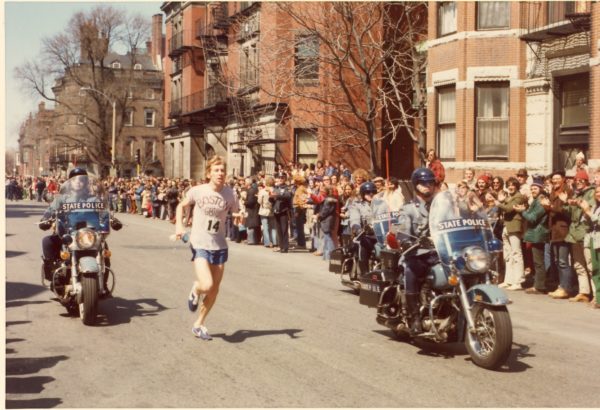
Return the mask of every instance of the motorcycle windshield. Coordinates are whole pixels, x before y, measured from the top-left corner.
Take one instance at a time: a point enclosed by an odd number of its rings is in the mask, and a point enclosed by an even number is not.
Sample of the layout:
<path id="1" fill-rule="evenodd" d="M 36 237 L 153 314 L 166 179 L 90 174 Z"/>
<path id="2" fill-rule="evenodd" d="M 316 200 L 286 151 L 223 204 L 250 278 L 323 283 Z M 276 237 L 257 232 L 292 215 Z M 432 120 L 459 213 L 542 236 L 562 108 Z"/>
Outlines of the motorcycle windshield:
<path id="1" fill-rule="evenodd" d="M 449 264 L 455 258 L 462 255 L 464 249 L 470 246 L 478 246 L 489 252 L 488 243 L 494 236 L 485 210 L 479 201 L 468 195 L 463 200 L 450 192 L 446 191 L 437 194 L 431 203 L 429 224 L 432 239 L 440 258 L 444 264 Z"/>
<path id="2" fill-rule="evenodd" d="M 101 181 L 95 178 L 83 175 L 79 175 L 69 179 L 62 184 L 59 193 L 55 199 L 52 206 L 57 210 L 58 218 L 61 222 L 66 232 L 84 228 L 91 228 L 99 232 L 103 232 L 108 233 L 110 229 L 109 225 L 110 215 L 108 198 L 108 194 Z"/>

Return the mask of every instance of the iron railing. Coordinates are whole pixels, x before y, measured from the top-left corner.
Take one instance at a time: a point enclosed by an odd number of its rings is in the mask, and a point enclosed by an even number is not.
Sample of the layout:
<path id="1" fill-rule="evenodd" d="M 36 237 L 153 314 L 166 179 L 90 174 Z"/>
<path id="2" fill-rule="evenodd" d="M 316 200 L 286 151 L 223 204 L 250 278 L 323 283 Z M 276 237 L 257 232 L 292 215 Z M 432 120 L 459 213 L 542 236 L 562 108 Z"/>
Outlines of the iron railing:
<path id="1" fill-rule="evenodd" d="M 170 117 L 180 116 L 210 108 L 226 101 L 227 99 L 227 89 L 221 85 L 215 85 L 208 88 L 181 98 L 171 101 L 169 107 L 169 113 Z"/>

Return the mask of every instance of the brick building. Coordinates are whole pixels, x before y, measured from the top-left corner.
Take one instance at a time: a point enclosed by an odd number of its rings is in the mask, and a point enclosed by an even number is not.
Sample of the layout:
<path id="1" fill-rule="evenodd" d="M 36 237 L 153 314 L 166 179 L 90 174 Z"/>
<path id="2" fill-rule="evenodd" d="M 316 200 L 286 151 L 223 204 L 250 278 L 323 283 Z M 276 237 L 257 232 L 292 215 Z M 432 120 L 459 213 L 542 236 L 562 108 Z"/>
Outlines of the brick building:
<path id="1" fill-rule="evenodd" d="M 18 141 L 19 147 L 19 158 L 18 175 L 30 176 L 53 175 L 56 170 L 54 166 L 51 162 L 51 157 L 57 154 L 52 148 L 50 143 L 54 138 L 54 110 L 46 109 L 44 101 L 38 104 L 38 112 L 34 114 L 30 113 L 28 118 L 21 124 Z"/>
<path id="2" fill-rule="evenodd" d="M 279 4 L 268 2 L 166 2 L 160 7 L 166 16 L 166 28 L 169 59 L 165 59 L 165 112 L 164 122 L 166 175 L 198 179 L 203 175 L 204 161 L 215 153 L 227 157 L 230 173 L 249 176 L 259 170 L 272 173 L 276 163 L 299 162 L 314 163 L 319 159 L 341 160 L 351 167 L 369 167 L 369 155 L 375 149 L 375 156 L 383 157 L 381 133 L 393 127 L 386 128 L 382 120 L 377 120 L 374 149 L 354 131 L 366 126 L 353 115 L 352 110 L 366 112 L 365 89 L 356 79 L 349 79 L 344 86 L 357 102 L 353 107 L 345 100 L 343 88 L 336 82 L 340 73 L 347 77 L 352 70 L 348 65 L 337 72 L 325 63 L 323 39 L 297 21 Z M 296 12 L 308 14 L 317 27 L 335 26 L 335 14 L 330 3 L 293 3 Z M 406 148 L 412 164 L 415 148 L 406 135 L 401 135 L 393 147 L 392 157 L 399 163 L 406 163 L 400 152 Z M 373 30 L 373 38 L 383 35 L 383 27 L 377 25 Z M 382 87 L 380 83 L 372 82 L 372 91 Z M 381 78 L 380 71 L 372 77 Z"/>
<path id="3" fill-rule="evenodd" d="M 127 177 L 142 174 L 162 175 L 164 163 L 162 137 L 163 87 L 162 62 L 163 49 L 162 16 L 158 15 L 153 20 L 151 41 L 147 41 L 145 49 L 135 49 L 123 54 L 108 51 L 108 40 L 100 35 L 94 26 L 82 25 L 81 32 L 90 31 L 82 37 L 79 61 L 64 70 L 67 74 L 56 79 L 52 89 L 55 106 L 53 110 L 47 110 L 44 103 L 40 104 L 39 112 L 23 123 L 19 142 L 21 158 L 28 171 L 35 175 L 43 168 L 45 173 L 60 175 L 75 166 L 81 166 L 98 175 L 107 175 L 111 167 L 113 143 L 112 138 L 114 105 L 114 161 L 118 175 Z M 84 45 L 85 41 L 91 42 L 98 54 L 93 62 L 89 59 Z"/>
<path id="4" fill-rule="evenodd" d="M 428 98 L 427 146 L 436 149 L 446 168 L 448 181 L 454 182 L 461 178 L 466 167 L 476 168 L 476 174 L 487 171 L 503 176 L 513 175 L 518 168 L 526 167 L 532 172 L 548 173 L 552 170 L 573 167 L 575 153 L 582 151 L 591 156 L 590 164 L 600 165 L 600 126 L 598 113 L 600 104 L 598 37 L 600 19 L 598 2 L 431 2 L 429 9 L 429 36 L 426 44 L 428 56 L 427 90 Z"/>

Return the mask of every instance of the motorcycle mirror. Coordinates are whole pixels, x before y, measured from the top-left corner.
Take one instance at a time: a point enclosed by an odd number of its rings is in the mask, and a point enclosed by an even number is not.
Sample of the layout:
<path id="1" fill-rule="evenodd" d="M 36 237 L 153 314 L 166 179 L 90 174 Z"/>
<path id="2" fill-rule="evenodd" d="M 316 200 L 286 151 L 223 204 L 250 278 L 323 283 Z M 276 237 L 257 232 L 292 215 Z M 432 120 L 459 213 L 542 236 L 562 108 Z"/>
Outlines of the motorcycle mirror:
<path id="1" fill-rule="evenodd" d="M 497 253 L 502 251 L 503 245 L 502 247 L 502 242 L 496 238 L 494 238 L 489 241 L 488 242 L 488 250 L 493 253 Z"/>
<path id="2" fill-rule="evenodd" d="M 119 231 L 123 226 L 121 222 L 117 219 L 111 219 L 110 224 L 112 229 L 116 231 Z"/>

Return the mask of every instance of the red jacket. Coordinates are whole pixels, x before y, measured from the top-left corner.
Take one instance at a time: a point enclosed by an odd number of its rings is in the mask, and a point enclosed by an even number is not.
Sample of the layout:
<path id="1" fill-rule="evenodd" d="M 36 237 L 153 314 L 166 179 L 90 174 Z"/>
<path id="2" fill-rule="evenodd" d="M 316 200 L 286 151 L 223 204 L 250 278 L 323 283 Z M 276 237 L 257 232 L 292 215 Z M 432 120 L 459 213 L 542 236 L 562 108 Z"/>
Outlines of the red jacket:
<path id="1" fill-rule="evenodd" d="M 439 159 L 435 159 L 429 163 L 428 168 L 433 172 L 435 176 L 436 182 L 438 185 L 444 182 L 445 178 L 445 171 L 444 167 Z"/>

